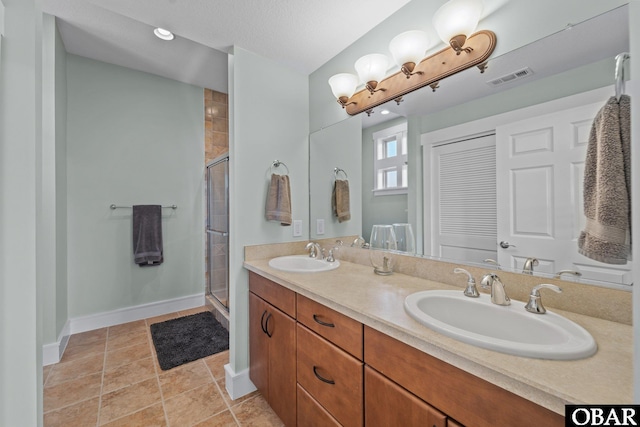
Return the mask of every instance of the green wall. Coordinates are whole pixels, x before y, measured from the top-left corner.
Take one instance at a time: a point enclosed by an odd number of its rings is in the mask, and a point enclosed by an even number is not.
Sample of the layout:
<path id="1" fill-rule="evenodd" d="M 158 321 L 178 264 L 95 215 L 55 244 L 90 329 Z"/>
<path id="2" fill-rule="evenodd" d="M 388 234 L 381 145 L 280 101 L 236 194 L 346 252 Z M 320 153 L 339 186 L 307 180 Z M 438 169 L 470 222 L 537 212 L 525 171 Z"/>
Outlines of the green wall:
<path id="1" fill-rule="evenodd" d="M 181 297 L 204 293 L 204 106 L 203 89 L 153 75 L 69 54 L 67 58 L 68 117 L 67 136 L 68 240 L 68 310 L 71 318 Z M 111 203 L 119 205 L 149 204 L 178 205 L 178 210 L 163 209 L 163 231 L 164 263 L 159 266 L 142 268 L 132 262 L 132 209 L 110 210 Z"/>
<path id="2" fill-rule="evenodd" d="M 288 167 L 291 186 L 292 217 L 303 221 L 303 230 L 308 229 L 309 207 L 308 162 L 308 137 L 309 133 L 308 110 L 308 81 L 306 76 L 260 56 L 236 47 L 230 57 L 229 83 L 230 141 L 230 235 L 230 367 L 237 375 L 248 368 L 248 273 L 242 266 L 244 259 L 244 246 L 249 245 L 304 240 L 308 237 L 307 233 L 295 239 L 292 235 L 292 227 L 265 221 L 265 207 L 267 186 L 272 162 L 277 159 L 285 163 Z"/>
<path id="3" fill-rule="evenodd" d="M 4 5 L 4 24 L 0 65 L 0 426 L 42 426 L 42 283 L 36 272 L 40 240 L 36 230 L 41 226 L 37 217 L 37 201 L 42 193 L 42 174 L 40 166 L 42 145 L 42 17 L 39 0 L 1 0 Z"/>

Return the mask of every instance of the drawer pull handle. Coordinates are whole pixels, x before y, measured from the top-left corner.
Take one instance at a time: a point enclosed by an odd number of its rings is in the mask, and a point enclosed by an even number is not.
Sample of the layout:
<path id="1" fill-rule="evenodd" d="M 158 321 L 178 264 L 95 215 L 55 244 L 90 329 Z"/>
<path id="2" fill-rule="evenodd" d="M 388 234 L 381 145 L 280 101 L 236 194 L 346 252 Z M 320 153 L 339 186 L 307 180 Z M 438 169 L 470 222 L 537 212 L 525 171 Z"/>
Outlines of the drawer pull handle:
<path id="1" fill-rule="evenodd" d="M 261 320 L 261 327 L 262 331 L 266 334 L 267 332 L 266 327 L 264 325 L 264 318 L 267 313 L 267 311 L 265 310 L 262 315 Z"/>
<path id="2" fill-rule="evenodd" d="M 269 320 L 272 316 L 272 315 L 273 314 L 269 313 L 265 320 L 265 332 L 268 336 L 270 338 L 272 337 L 272 333 L 269 332 L 268 324 Z"/>
<path id="3" fill-rule="evenodd" d="M 323 326 L 330 327 L 332 328 L 335 327 L 335 324 L 322 321 L 323 320 L 320 320 L 316 314 L 313 314 L 313 318 L 315 322 Z"/>
<path id="4" fill-rule="evenodd" d="M 315 366 L 313 366 L 313 371 L 316 377 L 320 380 L 326 383 L 333 385 L 335 384 L 335 381 L 322 377 L 317 371 L 317 367 Z"/>

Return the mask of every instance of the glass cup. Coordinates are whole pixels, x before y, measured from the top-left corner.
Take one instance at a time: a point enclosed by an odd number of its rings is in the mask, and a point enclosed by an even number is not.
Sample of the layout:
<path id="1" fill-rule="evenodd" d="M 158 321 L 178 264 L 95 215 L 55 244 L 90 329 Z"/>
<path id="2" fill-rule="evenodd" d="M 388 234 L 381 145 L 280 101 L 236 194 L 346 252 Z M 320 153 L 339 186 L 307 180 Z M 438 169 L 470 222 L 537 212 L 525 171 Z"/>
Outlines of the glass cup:
<path id="1" fill-rule="evenodd" d="M 413 233 L 411 224 L 405 223 L 398 223 L 392 225 L 396 236 L 397 242 L 397 250 L 403 252 L 411 254 L 415 254 L 416 251 L 415 246 L 415 238 Z"/>
<path id="2" fill-rule="evenodd" d="M 391 252 L 397 250 L 397 239 L 392 225 L 373 225 L 370 240 L 370 260 L 376 274 L 383 275 L 390 275 L 393 271 L 393 265 L 394 259 Z"/>

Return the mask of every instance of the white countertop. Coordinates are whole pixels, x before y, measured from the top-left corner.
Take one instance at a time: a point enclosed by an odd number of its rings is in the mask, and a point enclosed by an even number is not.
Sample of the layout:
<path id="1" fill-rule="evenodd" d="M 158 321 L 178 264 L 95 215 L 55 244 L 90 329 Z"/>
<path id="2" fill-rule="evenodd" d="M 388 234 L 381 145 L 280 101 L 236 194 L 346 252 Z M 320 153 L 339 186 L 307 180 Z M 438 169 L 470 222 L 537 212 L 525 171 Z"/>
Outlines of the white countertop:
<path id="1" fill-rule="evenodd" d="M 375 275 L 370 267 L 340 260 L 341 266 L 336 270 L 318 273 L 289 273 L 268 267 L 268 259 L 245 261 L 245 268 L 266 277 L 283 286 L 333 309 L 437 358 L 562 415 L 566 404 L 627 404 L 633 402 L 632 365 L 632 326 L 559 310 L 548 310 L 558 313 L 579 324 L 590 332 L 598 344 L 598 352 L 589 358 L 572 361 L 543 360 L 509 355 L 481 348 L 455 340 L 432 330 L 411 318 L 404 310 L 404 300 L 407 295 L 421 290 L 448 289 L 462 290 L 457 287 L 398 273 L 388 276 Z"/>

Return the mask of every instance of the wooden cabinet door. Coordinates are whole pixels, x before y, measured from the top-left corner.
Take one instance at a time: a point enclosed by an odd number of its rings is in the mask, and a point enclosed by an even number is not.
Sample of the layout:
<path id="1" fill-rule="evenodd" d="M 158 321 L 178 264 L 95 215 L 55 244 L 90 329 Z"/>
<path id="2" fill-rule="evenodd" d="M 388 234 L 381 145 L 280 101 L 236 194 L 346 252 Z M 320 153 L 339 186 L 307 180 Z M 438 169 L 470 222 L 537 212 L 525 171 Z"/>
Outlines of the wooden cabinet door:
<path id="1" fill-rule="evenodd" d="M 365 426 L 370 427 L 403 426 L 408 427 L 447 427 L 447 417 L 442 413 L 388 379 L 368 366 L 365 366 Z"/>
<path id="2" fill-rule="evenodd" d="M 296 426 L 296 321 L 272 306 L 268 306 L 264 324 L 269 343 L 269 404 L 286 426 Z"/>
<path id="3" fill-rule="evenodd" d="M 253 293 L 249 293 L 249 334 L 250 371 L 249 373 L 250 379 L 267 401 L 269 401 L 269 342 L 268 337 L 263 330 L 264 319 L 267 314 L 267 304 Z"/>

